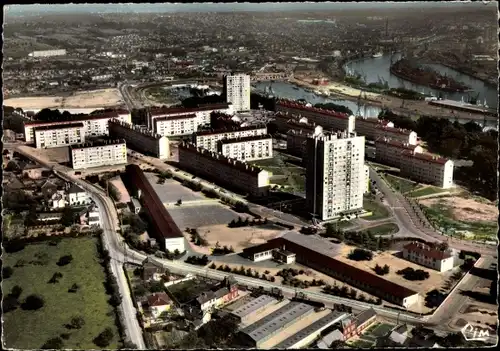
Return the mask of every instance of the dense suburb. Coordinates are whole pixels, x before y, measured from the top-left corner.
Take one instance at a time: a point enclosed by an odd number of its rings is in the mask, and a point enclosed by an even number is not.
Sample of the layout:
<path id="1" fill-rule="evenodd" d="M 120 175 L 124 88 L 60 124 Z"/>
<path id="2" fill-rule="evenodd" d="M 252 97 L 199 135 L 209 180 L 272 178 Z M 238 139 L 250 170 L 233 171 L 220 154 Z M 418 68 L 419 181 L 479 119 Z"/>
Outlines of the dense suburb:
<path id="1" fill-rule="evenodd" d="M 108 303 L 109 296 L 104 291 L 105 274 L 99 260 L 96 245 L 98 238 L 67 238 L 60 241 L 56 246 L 50 245 L 47 241 L 35 244 L 28 245 L 21 251 L 4 255 L 4 267 L 10 267 L 14 270 L 10 278 L 3 280 L 2 290 L 6 296 L 16 284 L 23 289 L 19 299 L 21 304 L 28 295 L 39 294 L 45 301 L 44 306 L 37 310 L 24 310 L 20 307 L 14 310 L 3 314 L 4 324 L 4 346 L 11 348 L 28 349 L 39 349 L 47 340 L 59 337 L 63 340 L 63 348 L 96 349 L 93 340 L 108 327 L 112 329 L 114 336 L 108 348 L 115 349 L 119 346 L 118 330 L 115 325 L 115 314 L 112 307 Z M 66 327 L 74 317 L 83 317 L 84 325 L 79 329 Z M 56 265 L 60 258 L 71 254 L 73 258 L 70 263 L 62 266 Z M 62 274 L 57 283 L 48 283 L 57 271 Z M 73 293 L 68 291 L 76 283 L 80 287 Z"/>

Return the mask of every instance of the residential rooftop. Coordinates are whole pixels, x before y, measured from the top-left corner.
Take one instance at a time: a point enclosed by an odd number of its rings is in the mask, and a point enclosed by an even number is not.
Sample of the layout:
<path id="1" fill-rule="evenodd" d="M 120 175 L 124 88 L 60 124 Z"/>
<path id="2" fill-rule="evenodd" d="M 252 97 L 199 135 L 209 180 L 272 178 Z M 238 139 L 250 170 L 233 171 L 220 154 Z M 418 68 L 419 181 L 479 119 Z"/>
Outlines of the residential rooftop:
<path id="1" fill-rule="evenodd" d="M 434 155 L 427 153 L 415 153 L 409 150 L 406 150 L 402 152 L 403 157 L 414 158 L 420 160 L 426 161 L 432 163 L 439 164 L 443 165 L 450 161 L 449 159 Z"/>
<path id="2" fill-rule="evenodd" d="M 60 124 L 61 123 L 55 124 L 53 123 L 37 127 L 34 128 L 35 132 L 37 131 L 52 130 L 64 129 L 73 128 L 82 128 L 84 127 L 83 123 L 79 122 L 72 122 L 68 123 Z"/>
<path id="3" fill-rule="evenodd" d="M 81 144 L 70 145 L 70 149 L 72 150 L 77 149 L 90 148 L 106 146 L 124 144 L 127 142 L 123 139 L 117 139 L 115 140 L 98 140 L 90 142 L 81 143 Z"/>
<path id="4" fill-rule="evenodd" d="M 195 138 L 199 136 L 203 136 L 221 134 L 225 134 L 230 133 L 247 131 L 254 130 L 264 129 L 268 128 L 266 126 L 262 124 L 263 125 L 255 125 L 243 127 L 240 127 L 236 126 L 231 128 L 213 129 L 200 131 L 193 133 L 193 137 Z"/>
<path id="5" fill-rule="evenodd" d="M 111 119 L 108 123 L 109 126 L 115 125 L 116 126 L 122 127 L 123 129 L 127 129 L 133 131 L 142 135 L 147 138 L 154 140 L 158 140 L 162 138 L 163 136 L 159 134 L 153 132 L 145 128 L 125 122 L 118 119 Z"/>
<path id="6" fill-rule="evenodd" d="M 243 137 L 235 138 L 225 138 L 221 140 L 219 140 L 219 143 L 224 144 L 229 144 L 246 142 L 253 141 L 269 139 L 272 139 L 272 137 L 269 133 L 264 135 L 259 135 Z"/>

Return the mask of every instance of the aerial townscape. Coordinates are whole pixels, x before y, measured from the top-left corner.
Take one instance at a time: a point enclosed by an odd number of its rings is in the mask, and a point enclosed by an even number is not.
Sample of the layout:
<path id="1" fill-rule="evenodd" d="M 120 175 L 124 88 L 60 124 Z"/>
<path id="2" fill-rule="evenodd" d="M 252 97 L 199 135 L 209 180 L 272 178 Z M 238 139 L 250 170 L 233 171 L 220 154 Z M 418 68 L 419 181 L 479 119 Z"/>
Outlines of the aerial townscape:
<path id="1" fill-rule="evenodd" d="M 5 12 L 3 59 L 2 276 L 2 346 L 7 349 L 228 349 L 492 348 L 497 344 L 498 121 L 497 4 L 490 2 L 246 3 L 8 5 Z"/>

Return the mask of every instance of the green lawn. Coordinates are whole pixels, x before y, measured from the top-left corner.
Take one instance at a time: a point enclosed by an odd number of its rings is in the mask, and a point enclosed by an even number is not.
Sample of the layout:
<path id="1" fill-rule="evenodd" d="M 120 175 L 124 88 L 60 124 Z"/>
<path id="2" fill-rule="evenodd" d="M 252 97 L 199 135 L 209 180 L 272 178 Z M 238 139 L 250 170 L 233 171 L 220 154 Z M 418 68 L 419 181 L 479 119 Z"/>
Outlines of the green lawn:
<path id="1" fill-rule="evenodd" d="M 418 189 L 420 186 L 418 183 L 402 178 L 394 176 L 387 174 L 383 175 L 389 184 L 390 183 L 394 189 L 404 194 L 405 193 Z"/>
<path id="2" fill-rule="evenodd" d="M 396 224 L 392 223 L 387 223 L 381 225 L 365 229 L 365 230 L 362 231 L 369 231 L 374 235 L 389 235 L 397 233 L 399 231 L 399 227 Z"/>
<path id="3" fill-rule="evenodd" d="M 351 343 L 350 344 L 351 347 L 360 348 L 371 348 L 373 345 L 373 343 L 372 343 L 358 339 L 358 340 L 355 341 Z"/>
<path id="4" fill-rule="evenodd" d="M 254 165 L 258 166 L 270 172 L 274 175 L 281 176 L 287 176 L 288 180 L 281 179 L 271 180 L 271 183 L 281 185 L 289 185 L 288 190 L 295 191 L 303 191 L 305 188 L 305 169 L 286 162 L 289 158 L 289 157 L 278 152 L 274 152 L 274 157 L 271 159 L 260 160 L 248 162 Z"/>
<path id="5" fill-rule="evenodd" d="M 370 220 L 377 220 L 381 219 L 386 218 L 389 216 L 389 211 L 380 203 L 373 199 L 367 198 L 369 197 L 364 197 L 363 202 L 363 208 L 367 211 L 372 212 L 372 215 L 370 216 L 363 217 L 363 219 Z"/>
<path id="6" fill-rule="evenodd" d="M 378 324 L 374 329 L 370 331 L 370 334 L 376 337 L 378 337 L 383 336 L 395 327 L 394 325 L 382 323 L 380 324 Z"/>
<path id="7" fill-rule="evenodd" d="M 115 349 L 120 346 L 118 331 L 114 323 L 115 315 L 113 309 L 107 302 L 109 298 L 104 289 L 105 274 L 99 262 L 96 244 L 97 238 L 65 238 L 56 246 L 51 246 L 46 242 L 26 246 L 22 251 L 14 253 L 4 254 L 3 258 L 5 266 L 13 267 L 13 274 L 10 278 L 3 280 L 3 291 L 8 294 L 14 285 L 20 285 L 23 291 L 18 301 L 22 302 L 29 294 L 38 294 L 44 297 L 45 305 L 37 311 L 26 311 L 20 308 L 3 315 L 4 321 L 4 346 L 9 348 L 28 349 L 38 349 L 49 339 L 65 333 L 69 334 L 69 340 L 64 340 L 64 348 L 93 349 L 99 348 L 91 341 L 106 328 L 111 327 L 115 336 L 108 348 Z M 86 324 L 79 330 L 69 330 L 64 327 L 76 315 L 82 316 Z M 73 261 L 65 266 L 60 267 L 55 264 L 62 255 L 73 255 Z M 53 284 L 47 283 L 56 271 L 64 274 L 58 283 Z M 68 290 L 76 282 L 81 288 L 75 293 L 69 293 Z M 20 267 L 14 267 L 17 264 L 24 264 Z"/>
<path id="8" fill-rule="evenodd" d="M 412 197 L 418 197 L 436 194 L 444 192 L 451 191 L 448 189 L 444 189 L 432 186 L 430 186 L 414 191 L 413 191 L 408 194 Z"/>

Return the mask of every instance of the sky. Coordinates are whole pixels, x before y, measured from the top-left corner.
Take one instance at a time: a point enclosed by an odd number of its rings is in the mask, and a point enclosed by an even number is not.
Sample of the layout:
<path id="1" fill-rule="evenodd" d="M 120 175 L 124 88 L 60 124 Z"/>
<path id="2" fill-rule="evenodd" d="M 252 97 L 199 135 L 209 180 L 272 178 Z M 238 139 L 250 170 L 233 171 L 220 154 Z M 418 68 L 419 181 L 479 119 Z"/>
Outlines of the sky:
<path id="1" fill-rule="evenodd" d="M 188 12 L 220 12 L 243 11 L 282 11 L 305 10 L 331 10 L 363 8 L 382 8 L 435 7 L 464 6 L 477 6 L 481 3 L 460 2 L 421 2 L 417 1 L 412 3 L 408 2 L 399 3 L 383 2 L 377 3 L 371 2 L 363 3 L 359 2 L 337 3 L 330 3 L 324 2 L 318 3 L 306 2 L 294 3 L 192 3 L 149 4 L 143 3 L 136 4 L 132 3 L 126 4 L 61 4 L 21 5 L 10 5 L 6 7 L 5 16 L 17 16 L 43 14 L 68 13 L 125 13 L 130 12 L 141 13 L 153 12 L 157 13 Z"/>

